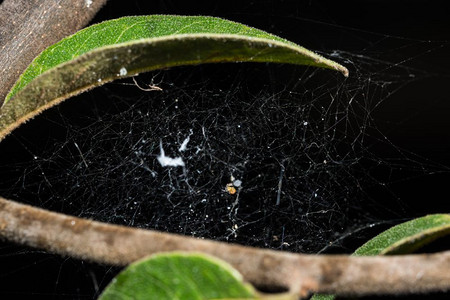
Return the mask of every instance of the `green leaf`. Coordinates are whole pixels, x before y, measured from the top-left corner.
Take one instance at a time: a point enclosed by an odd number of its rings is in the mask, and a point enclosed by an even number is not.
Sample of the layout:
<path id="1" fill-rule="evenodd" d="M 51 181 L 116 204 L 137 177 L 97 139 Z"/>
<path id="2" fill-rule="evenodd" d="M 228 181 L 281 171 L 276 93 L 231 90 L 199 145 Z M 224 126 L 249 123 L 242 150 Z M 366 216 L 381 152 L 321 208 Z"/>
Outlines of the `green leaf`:
<path id="1" fill-rule="evenodd" d="M 311 298 L 310 300 L 334 300 L 335 298 L 335 296 L 334 295 L 318 294 L 314 294 Z"/>
<path id="2" fill-rule="evenodd" d="M 187 38 L 191 35 L 198 39 L 205 38 L 212 38 L 211 33 L 217 38 L 226 38 L 230 34 L 234 38 L 241 38 L 250 43 L 257 40 L 265 42 L 267 48 L 276 47 L 285 47 L 285 51 L 297 52 L 293 57 L 288 57 L 289 53 L 274 55 L 266 53 L 254 53 L 249 55 L 238 48 L 232 49 L 230 53 L 222 53 L 230 58 L 223 57 L 211 58 L 211 63 L 222 60 L 229 61 L 245 60 L 254 61 L 270 61 L 288 63 L 313 65 L 319 67 L 331 68 L 346 73 L 346 69 L 339 65 L 284 39 L 238 23 L 214 17 L 153 15 L 149 16 L 125 17 L 108 21 L 88 27 L 48 48 L 37 57 L 26 70 L 7 96 L 4 102 L 6 102 L 35 78 L 46 71 L 56 66 L 74 59 L 87 52 L 104 47 L 136 42 L 140 43 L 147 39 L 153 39 L 144 42 L 158 42 L 157 38 L 183 40 L 183 36 Z M 176 57 L 169 58 L 171 65 L 179 65 L 203 62 L 209 62 L 207 57 L 196 59 L 197 55 L 201 56 L 203 49 L 199 48 L 194 51 L 188 61 L 177 61 Z M 168 51 L 181 52 L 187 51 L 181 44 Z M 216 48 L 212 49 L 205 49 L 207 53 L 222 52 L 225 49 Z M 115 69 L 113 76 L 120 71 Z M 141 65 L 142 69 L 147 68 Z M 156 64 L 159 59 L 155 59 Z"/>
<path id="3" fill-rule="evenodd" d="M 357 249 L 354 254 L 356 256 L 367 256 L 393 254 L 404 254 L 411 253 L 420 248 L 443 236 L 450 234 L 450 214 L 434 214 L 415 219 L 398 225 L 391 228 L 380 234 L 367 242 Z"/>
<path id="4" fill-rule="evenodd" d="M 395 226 L 383 232 L 367 242 L 360 247 L 354 252 L 353 256 L 367 256 L 411 253 L 420 248 L 443 236 L 450 234 L 450 214 L 434 214 L 415 219 Z M 316 294 L 310 300 L 331 300 L 336 297 L 333 295 L 322 295 Z"/>
<path id="5" fill-rule="evenodd" d="M 96 24 L 60 41 L 42 52 L 31 64 L 21 76 L 4 101 L 0 117 L 0 140 L 22 123 L 44 110 L 74 95 L 118 78 L 132 76 L 142 72 L 176 66 L 224 62 L 268 62 L 306 65 L 337 70 L 347 75 L 348 71 L 345 67 L 284 39 L 238 23 L 213 17 L 153 15 L 149 16 L 127 17 Z"/>
<path id="6" fill-rule="evenodd" d="M 224 262 L 215 258 L 201 254 L 193 254 L 177 252 L 154 255 L 130 265 L 116 277 L 100 296 L 99 300 L 152 299 L 193 299 L 256 299 L 255 291 L 249 284 L 243 283 L 241 274 Z"/>

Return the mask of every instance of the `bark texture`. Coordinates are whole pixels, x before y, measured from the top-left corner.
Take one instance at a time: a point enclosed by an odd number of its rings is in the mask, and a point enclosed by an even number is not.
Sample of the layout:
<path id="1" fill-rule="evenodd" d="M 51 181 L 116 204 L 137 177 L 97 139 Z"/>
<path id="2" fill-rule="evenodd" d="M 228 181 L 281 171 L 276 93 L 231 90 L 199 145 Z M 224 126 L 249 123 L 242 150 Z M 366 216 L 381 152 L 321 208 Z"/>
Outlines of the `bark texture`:
<path id="1" fill-rule="evenodd" d="M 108 0 L 4 0 L 0 7 L 0 64 L 1 68 L 0 85 L 0 105 L 2 104 L 7 93 L 14 84 L 20 75 L 36 56 L 47 47 L 53 44 L 66 36 L 74 33 L 88 24 L 98 11 Z"/>

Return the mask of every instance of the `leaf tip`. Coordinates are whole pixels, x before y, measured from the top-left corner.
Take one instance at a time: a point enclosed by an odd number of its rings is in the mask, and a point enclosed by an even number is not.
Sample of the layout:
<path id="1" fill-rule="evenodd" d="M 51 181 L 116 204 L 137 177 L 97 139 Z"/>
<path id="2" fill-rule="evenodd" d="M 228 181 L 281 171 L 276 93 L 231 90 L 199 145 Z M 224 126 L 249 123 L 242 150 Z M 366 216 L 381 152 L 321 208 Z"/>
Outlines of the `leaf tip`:
<path id="1" fill-rule="evenodd" d="M 349 77 L 349 72 L 347 68 L 344 67 L 343 66 L 341 71 L 344 76 L 345 77 Z"/>
<path id="2" fill-rule="evenodd" d="M 4 101 L 0 101 L 0 109 L 8 102 L 10 97 L 9 98 L 9 94 L 2 100 Z"/>
<path id="3" fill-rule="evenodd" d="M 349 70 L 345 67 L 339 64 L 338 64 L 336 65 L 335 66 L 335 70 L 341 73 L 341 75 L 342 73 L 345 78 L 349 77 Z"/>

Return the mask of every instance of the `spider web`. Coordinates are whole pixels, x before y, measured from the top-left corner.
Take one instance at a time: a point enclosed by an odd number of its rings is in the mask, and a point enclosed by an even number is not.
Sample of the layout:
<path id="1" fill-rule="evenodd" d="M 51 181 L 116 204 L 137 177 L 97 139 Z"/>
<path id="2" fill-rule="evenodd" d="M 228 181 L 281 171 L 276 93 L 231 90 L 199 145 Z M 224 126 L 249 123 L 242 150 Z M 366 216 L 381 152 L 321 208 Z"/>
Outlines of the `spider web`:
<path id="1" fill-rule="evenodd" d="M 217 67 L 184 68 L 152 74 L 105 87 L 94 95 L 80 96 L 45 116 L 49 129 L 38 126 L 38 134 L 59 126 L 60 130 L 50 130 L 57 133 L 37 137 L 38 143 L 16 135 L 28 153 L 24 163 L 6 164 L 3 170 L 21 170 L 18 177 L 5 173 L 1 193 L 6 197 L 60 212 L 110 223 L 160 230 L 254 246 L 302 252 L 318 252 L 344 232 L 352 229 L 354 224 L 369 223 L 376 219 L 367 209 L 367 202 L 384 212 L 384 208 L 372 200 L 365 190 L 382 187 L 383 183 L 370 175 L 369 167 L 387 165 L 382 159 L 372 155 L 365 139 L 374 142 L 371 112 L 394 88 L 406 84 L 403 75 L 401 81 L 381 81 L 375 76 L 368 77 L 370 81 L 361 85 L 360 74 L 356 80 L 346 79 L 329 71 L 308 69 L 300 71 L 295 67 L 259 67 L 249 64 L 245 66 L 231 66 L 220 72 Z M 286 69 L 291 71 L 289 84 L 273 81 Z M 259 80 L 251 86 L 247 80 L 255 75 Z M 160 89 L 148 92 L 147 82 Z M 92 105 L 88 112 L 79 106 Z M 211 72 L 218 79 L 208 80 Z"/>
<path id="2" fill-rule="evenodd" d="M 293 66 L 238 64 L 178 68 L 148 74 L 114 83 L 69 100 L 18 129 L 0 145 L 0 194 L 4 197 L 52 210 L 105 222 L 172 232 L 253 246 L 306 253 L 349 252 L 375 233 L 403 219 L 423 214 L 425 210 L 413 210 L 411 201 L 399 199 L 395 187 L 400 183 L 423 178 L 423 175 L 449 173 L 447 168 L 402 148 L 389 140 L 389 131 L 403 120 L 393 124 L 383 123 L 377 114 L 384 105 L 402 97 L 402 92 L 442 75 L 442 70 L 431 71 L 427 66 L 410 67 L 409 63 L 428 54 L 437 53 L 448 44 L 380 35 L 374 43 L 372 35 L 366 32 L 363 51 L 328 51 L 323 54 L 349 67 L 352 76 L 347 79 L 331 71 Z M 118 270 L 53 256 L 40 251 L 7 244 L 0 248 L 5 262 L 16 257 L 12 270 L 4 274 L 5 278 L 24 273 L 34 265 L 57 270 L 48 277 L 57 279 L 51 295 L 93 298 L 78 291 L 80 286 L 71 282 L 71 271 L 96 294 Z M 378 51 L 386 41 L 399 44 L 387 52 Z M 449 209 L 445 203 L 438 206 L 430 200 L 428 204 L 441 212 Z M 162 89 L 150 91 L 152 85 Z"/>

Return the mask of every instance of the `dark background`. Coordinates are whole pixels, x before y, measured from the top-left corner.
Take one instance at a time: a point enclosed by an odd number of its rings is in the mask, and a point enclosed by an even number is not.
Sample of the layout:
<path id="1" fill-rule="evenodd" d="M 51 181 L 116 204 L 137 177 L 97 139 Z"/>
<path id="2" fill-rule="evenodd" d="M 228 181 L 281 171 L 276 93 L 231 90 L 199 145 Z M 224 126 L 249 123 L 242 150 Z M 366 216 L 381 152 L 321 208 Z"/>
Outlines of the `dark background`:
<path id="1" fill-rule="evenodd" d="M 126 15 L 159 14 L 208 15 L 221 17 L 256 27 L 286 38 L 313 50 L 326 54 L 336 50 L 351 53 L 356 65 L 349 65 L 351 75 L 362 76 L 358 69 L 368 61 L 383 61 L 383 65 L 398 64 L 418 71 L 410 72 L 421 74 L 422 78 L 403 85 L 377 107 L 371 114 L 377 127 L 395 148 L 416 155 L 422 161 L 428 161 L 433 165 L 442 164 L 442 170 L 426 177 L 411 175 L 408 180 L 393 180 L 389 190 L 399 199 L 407 199 L 413 209 L 419 212 L 448 212 L 447 186 L 450 176 L 445 170 L 450 164 L 448 150 L 450 146 L 450 126 L 448 93 L 450 58 L 449 50 L 450 32 L 449 11 L 444 1 L 310 1 L 211 1 L 205 4 L 192 1 L 145 1 L 133 0 L 125 1 L 113 0 L 99 13 L 93 23 Z M 70 299 L 93 299 L 115 273 L 115 269 L 57 256 L 41 251 L 5 243 L 0 246 L 0 295 L 5 299 L 19 298 Z M 393 149 L 375 145 L 373 150 L 381 155 Z M 444 299 L 446 295 L 432 295 Z M 360 61 L 356 60 L 358 55 L 362 57 Z M 390 74 L 385 69 L 382 74 Z M 401 75 L 400 80 L 408 80 Z"/>

